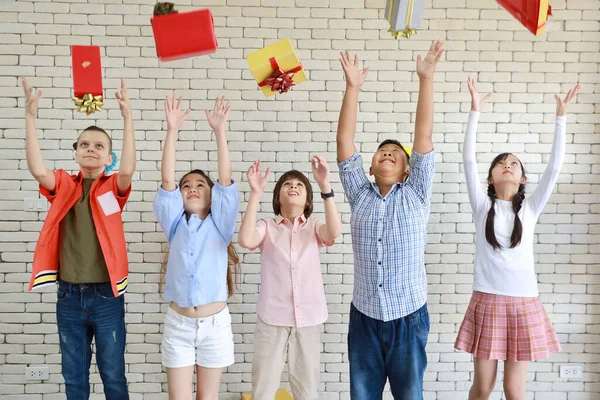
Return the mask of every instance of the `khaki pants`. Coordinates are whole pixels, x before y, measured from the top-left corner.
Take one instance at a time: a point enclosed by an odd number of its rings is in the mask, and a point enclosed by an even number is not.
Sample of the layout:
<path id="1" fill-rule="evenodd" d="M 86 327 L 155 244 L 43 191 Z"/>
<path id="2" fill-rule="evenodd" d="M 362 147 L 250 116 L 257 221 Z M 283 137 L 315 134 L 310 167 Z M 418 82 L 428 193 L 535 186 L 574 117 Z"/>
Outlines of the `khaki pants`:
<path id="1" fill-rule="evenodd" d="M 285 360 L 287 353 L 288 359 L 289 380 L 294 400 L 316 400 L 318 387 L 320 379 L 320 357 L 321 347 L 319 325 L 301 328 L 274 326 L 267 324 L 258 317 L 254 337 L 254 356 L 252 366 L 252 400 L 273 400 L 278 389 Z"/>

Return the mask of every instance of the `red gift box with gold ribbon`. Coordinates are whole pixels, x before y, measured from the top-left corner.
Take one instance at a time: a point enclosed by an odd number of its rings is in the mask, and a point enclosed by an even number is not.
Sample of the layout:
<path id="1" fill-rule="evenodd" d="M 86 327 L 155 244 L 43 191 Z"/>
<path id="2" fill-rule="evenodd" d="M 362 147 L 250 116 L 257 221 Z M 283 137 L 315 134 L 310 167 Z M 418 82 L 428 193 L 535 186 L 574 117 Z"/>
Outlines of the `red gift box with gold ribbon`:
<path id="1" fill-rule="evenodd" d="M 202 9 L 184 12 L 175 11 L 172 3 L 158 3 L 155 8 L 154 15 L 151 21 L 156 47 L 157 56 L 162 61 L 169 61 L 209 54 L 216 52 L 218 45 L 214 30 L 214 23 L 210 9 Z"/>

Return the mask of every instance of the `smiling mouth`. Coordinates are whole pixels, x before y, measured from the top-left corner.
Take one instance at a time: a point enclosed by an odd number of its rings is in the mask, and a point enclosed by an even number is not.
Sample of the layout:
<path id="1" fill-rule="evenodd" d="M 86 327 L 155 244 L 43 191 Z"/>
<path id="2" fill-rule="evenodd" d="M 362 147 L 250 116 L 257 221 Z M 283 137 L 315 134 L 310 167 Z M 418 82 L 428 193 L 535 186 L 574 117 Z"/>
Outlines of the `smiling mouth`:
<path id="1" fill-rule="evenodd" d="M 187 198 L 188 200 L 193 199 L 197 199 L 201 198 L 199 196 L 194 194 L 191 194 L 187 196 Z"/>
<path id="2" fill-rule="evenodd" d="M 288 191 L 288 196 L 292 197 L 293 196 L 299 196 L 299 193 L 295 191 L 290 191 L 289 193 Z"/>
<path id="3" fill-rule="evenodd" d="M 380 160 L 380 164 L 385 163 L 395 164 L 395 161 L 389 159 L 385 159 L 381 161 Z"/>

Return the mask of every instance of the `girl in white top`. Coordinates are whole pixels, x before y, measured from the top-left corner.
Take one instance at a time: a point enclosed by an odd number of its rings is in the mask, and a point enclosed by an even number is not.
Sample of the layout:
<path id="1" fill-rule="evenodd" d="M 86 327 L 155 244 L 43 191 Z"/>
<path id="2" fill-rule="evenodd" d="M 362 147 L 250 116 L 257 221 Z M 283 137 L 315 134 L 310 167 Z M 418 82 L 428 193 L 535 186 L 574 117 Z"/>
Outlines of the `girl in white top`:
<path id="1" fill-rule="evenodd" d="M 529 361 L 549 357 L 550 353 L 561 350 L 553 327 L 538 298 L 537 281 L 534 267 L 533 244 L 535 224 L 551 194 L 564 159 L 566 113 L 569 102 L 579 91 L 580 85 L 569 91 L 564 100 L 555 94 L 557 103 L 555 136 L 549 161 L 534 193 L 525 199 L 525 186 L 527 178 L 523 164 L 515 155 L 508 153 L 498 154 L 489 167 L 487 194 L 482 191 L 479 180 L 475 152 L 476 132 L 480 109 L 491 94 L 481 100 L 470 77 L 467 84 L 473 101 L 463 148 L 463 159 L 469 199 L 472 208 L 476 234 L 473 294 L 454 347 L 473 354 L 475 365 L 474 383 L 469 392 L 469 400 L 487 400 L 495 385 L 498 360 L 504 360 L 504 390 L 507 400 L 521 400 L 525 398 L 526 375 Z"/>

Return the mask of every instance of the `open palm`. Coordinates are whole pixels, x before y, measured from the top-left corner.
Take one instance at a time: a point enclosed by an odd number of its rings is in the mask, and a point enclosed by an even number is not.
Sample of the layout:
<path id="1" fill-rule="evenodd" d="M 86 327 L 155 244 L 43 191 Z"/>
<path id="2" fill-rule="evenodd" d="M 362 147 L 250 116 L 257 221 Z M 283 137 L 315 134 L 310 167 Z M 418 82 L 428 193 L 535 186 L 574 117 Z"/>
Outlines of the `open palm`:
<path id="1" fill-rule="evenodd" d="M 417 73 L 420 79 L 428 79 L 433 78 L 437 64 L 440 59 L 442 55 L 444 50 L 443 45 L 443 41 L 438 40 L 431 45 L 427 54 L 423 60 L 420 55 L 417 58 Z"/>
<path id="2" fill-rule="evenodd" d="M 474 81 L 471 77 L 469 77 L 467 82 L 469 91 L 472 99 L 471 110 L 474 111 L 480 111 L 483 106 L 487 101 L 491 97 L 492 93 L 487 94 L 482 100 L 479 95 L 479 94 L 475 88 Z"/>
<path id="3" fill-rule="evenodd" d="M 184 123 L 191 111 L 189 109 L 184 113 L 182 115 L 181 109 L 181 105 L 182 97 L 180 96 L 176 104 L 175 99 L 175 94 L 173 94 L 172 97 L 167 96 L 165 103 L 165 109 L 167 124 L 167 130 L 170 131 L 174 130 L 178 131 Z"/>
<path id="4" fill-rule="evenodd" d="M 261 172 L 261 160 L 258 160 L 252 164 L 247 173 L 248 182 L 253 193 L 263 193 L 267 183 L 270 172 L 270 168 L 267 168 L 264 175 Z"/>
<path id="5" fill-rule="evenodd" d="M 215 104 L 212 115 L 209 110 L 205 110 L 209 124 L 215 133 L 220 132 L 224 132 L 225 128 L 225 124 L 227 120 L 231 106 L 231 100 L 227 99 L 223 96 L 220 98 L 216 97 Z"/>
<path id="6" fill-rule="evenodd" d="M 39 100 L 42 94 L 41 90 L 34 91 L 34 89 L 29 86 L 25 78 L 21 76 L 21 80 L 23 85 L 25 97 L 25 111 L 26 117 L 31 117 L 36 118 L 37 116 Z"/>
<path id="7" fill-rule="evenodd" d="M 367 75 L 369 71 L 368 67 L 364 71 L 360 71 L 358 66 L 359 62 L 358 55 L 355 53 L 353 61 L 348 51 L 344 52 L 341 52 L 341 57 L 339 60 L 344 71 L 346 80 L 347 87 L 361 87 L 365 81 Z"/>

